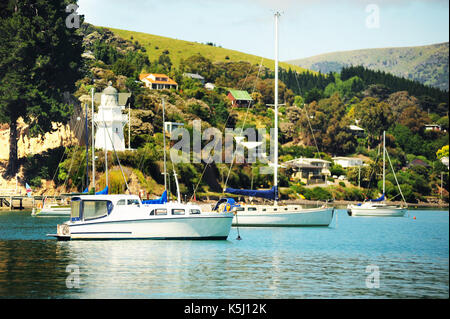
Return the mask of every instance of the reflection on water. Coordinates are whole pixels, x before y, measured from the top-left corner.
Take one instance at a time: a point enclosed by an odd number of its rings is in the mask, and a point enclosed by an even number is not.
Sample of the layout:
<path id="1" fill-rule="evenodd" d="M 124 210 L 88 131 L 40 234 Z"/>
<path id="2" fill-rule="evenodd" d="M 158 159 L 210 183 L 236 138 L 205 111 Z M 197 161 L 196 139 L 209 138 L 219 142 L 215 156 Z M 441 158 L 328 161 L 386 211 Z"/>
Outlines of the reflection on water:
<path id="1" fill-rule="evenodd" d="M 352 298 L 448 298 L 448 212 L 435 213 L 415 212 L 418 223 L 410 219 L 361 219 L 346 217 L 345 211 L 339 211 L 339 224 L 326 228 L 239 228 L 243 241 L 237 241 L 234 227 L 227 241 L 148 241 L 144 240 L 59 242 L 42 238 L 31 238 L 27 240 L 3 239 L 15 237 L 11 234 L 0 234 L 0 298 Z M 367 265 L 377 265 L 380 270 L 380 288 L 370 289 L 366 287 Z M 79 287 L 67 288 L 66 280 L 72 273 L 66 271 L 68 266 L 75 266 L 79 271 Z M 55 221 L 48 221 L 42 228 L 55 225 Z"/>

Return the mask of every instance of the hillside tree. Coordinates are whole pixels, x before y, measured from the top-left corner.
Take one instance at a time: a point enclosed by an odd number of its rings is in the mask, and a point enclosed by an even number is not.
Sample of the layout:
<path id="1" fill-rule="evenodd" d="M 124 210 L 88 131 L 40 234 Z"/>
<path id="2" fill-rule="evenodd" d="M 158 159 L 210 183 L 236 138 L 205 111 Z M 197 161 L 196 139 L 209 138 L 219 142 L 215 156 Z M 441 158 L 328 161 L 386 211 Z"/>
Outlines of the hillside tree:
<path id="1" fill-rule="evenodd" d="M 7 0 L 0 3 L 0 71 L 0 123 L 8 123 L 10 127 L 9 139 L 10 143 L 8 167 L 5 176 L 14 176 L 18 170 L 18 156 L 17 143 L 18 137 L 17 124 L 20 117 L 29 127 L 30 136 L 38 136 L 54 130 L 53 123 L 67 123 L 72 110 L 71 106 L 63 102 L 63 93 L 68 92 L 73 92 L 75 88 L 75 83 L 80 77 L 82 62 L 82 37 L 78 33 L 76 28 L 69 28 L 65 23 L 71 13 L 66 12 L 67 6 L 76 2 L 72 0 Z M 80 24 L 84 18 L 80 16 Z"/>

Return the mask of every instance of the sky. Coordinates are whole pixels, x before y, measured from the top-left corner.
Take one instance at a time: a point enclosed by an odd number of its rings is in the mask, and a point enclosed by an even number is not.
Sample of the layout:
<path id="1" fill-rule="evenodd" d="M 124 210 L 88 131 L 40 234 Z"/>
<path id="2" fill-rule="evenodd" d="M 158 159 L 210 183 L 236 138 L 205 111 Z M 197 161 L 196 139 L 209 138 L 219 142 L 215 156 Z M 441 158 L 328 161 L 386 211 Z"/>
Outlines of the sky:
<path id="1" fill-rule="evenodd" d="M 449 41 L 449 0 L 261 0 L 78 0 L 79 8 L 77 12 L 85 15 L 85 21 L 95 25 L 141 32 L 178 39 L 203 43 L 212 42 L 223 47 L 268 58 L 274 58 L 274 12 L 281 12 L 279 28 L 279 59 L 284 61 L 308 57 L 324 53 L 359 49 L 426 45 Z"/>

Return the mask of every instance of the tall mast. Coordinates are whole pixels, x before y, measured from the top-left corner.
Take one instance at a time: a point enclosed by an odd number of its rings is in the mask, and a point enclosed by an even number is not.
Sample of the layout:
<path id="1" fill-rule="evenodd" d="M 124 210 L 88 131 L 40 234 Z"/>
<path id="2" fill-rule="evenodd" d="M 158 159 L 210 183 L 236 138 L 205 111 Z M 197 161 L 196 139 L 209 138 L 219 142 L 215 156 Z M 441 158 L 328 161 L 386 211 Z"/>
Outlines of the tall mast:
<path id="1" fill-rule="evenodd" d="M 106 186 L 107 188 L 109 184 L 108 181 L 108 150 L 106 140 L 106 135 L 108 134 L 105 119 L 105 111 L 103 107 L 102 112 L 103 122 L 104 132 L 104 136 L 105 154 L 105 170 L 106 176 L 105 174 L 106 180 Z M 108 192 L 109 194 L 109 191 Z"/>
<path id="2" fill-rule="evenodd" d="M 278 44 L 279 46 L 278 37 L 278 20 L 281 14 L 277 11 L 275 14 L 275 75 L 274 112 L 275 113 L 274 120 L 275 139 L 274 144 L 274 185 L 276 193 L 275 196 L 275 204 L 277 204 L 278 192 L 278 188 L 277 190 L 278 184 L 278 88 L 279 90 L 278 83 Z"/>
<path id="3" fill-rule="evenodd" d="M 162 113 L 163 119 L 163 145 L 164 163 L 164 187 L 166 191 L 167 189 L 167 176 L 166 157 L 166 151 L 165 128 L 165 100 L 163 99 L 162 98 L 163 115 Z"/>
<path id="4" fill-rule="evenodd" d="M 95 194 L 95 153 L 94 134 L 94 90 L 96 89 L 92 88 L 91 90 L 91 94 L 92 114 L 92 130 L 91 134 L 92 144 L 92 179 L 94 191 Z"/>
<path id="5" fill-rule="evenodd" d="M 386 152 L 385 139 L 385 131 L 383 131 L 383 194 L 385 194 L 385 156 Z"/>
<path id="6" fill-rule="evenodd" d="M 85 103 L 85 110 L 86 114 L 85 123 L 85 133 L 86 153 L 86 188 L 89 189 L 89 166 L 88 168 L 89 162 L 89 138 L 88 119 L 88 105 L 89 104 Z"/>

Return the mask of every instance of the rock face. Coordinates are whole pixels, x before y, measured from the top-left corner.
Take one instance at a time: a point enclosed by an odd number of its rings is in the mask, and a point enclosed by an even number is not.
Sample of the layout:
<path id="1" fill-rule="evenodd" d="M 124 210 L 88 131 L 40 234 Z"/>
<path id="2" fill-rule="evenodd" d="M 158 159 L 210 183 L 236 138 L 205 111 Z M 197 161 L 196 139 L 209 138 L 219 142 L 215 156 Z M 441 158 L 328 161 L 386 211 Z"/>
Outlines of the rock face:
<path id="1" fill-rule="evenodd" d="M 68 125 L 62 125 L 58 128 L 58 124 L 53 124 L 53 127 L 58 130 L 52 133 L 47 133 L 43 136 L 37 137 L 29 137 L 28 130 L 28 126 L 21 120 L 19 120 L 18 127 L 19 132 L 18 134 L 19 138 L 18 143 L 18 158 L 26 157 L 28 155 L 38 154 L 57 147 L 72 145 L 78 143 L 78 140 Z M 9 129 L 8 125 L 4 125 L 0 130 L 0 142 L 3 146 L 0 150 L 0 161 L 8 160 L 9 156 Z"/>

